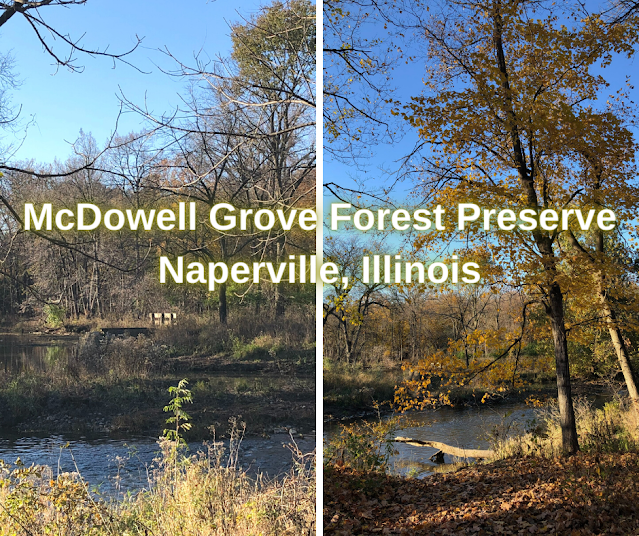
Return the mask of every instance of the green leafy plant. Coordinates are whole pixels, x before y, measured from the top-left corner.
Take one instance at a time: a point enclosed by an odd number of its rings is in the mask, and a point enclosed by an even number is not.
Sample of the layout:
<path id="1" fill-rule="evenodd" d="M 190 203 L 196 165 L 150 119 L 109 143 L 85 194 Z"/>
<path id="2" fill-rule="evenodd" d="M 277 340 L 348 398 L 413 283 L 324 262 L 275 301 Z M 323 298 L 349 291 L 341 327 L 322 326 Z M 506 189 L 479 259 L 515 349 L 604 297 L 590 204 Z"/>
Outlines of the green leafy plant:
<path id="1" fill-rule="evenodd" d="M 188 384 L 188 379 L 181 379 L 177 386 L 171 386 L 168 390 L 172 397 L 168 405 L 163 408 L 164 412 L 170 412 L 174 414 L 166 420 L 166 424 L 173 425 L 175 427 L 163 430 L 163 436 L 170 441 L 178 443 L 187 444 L 181 434 L 182 431 L 188 431 L 191 427 L 191 423 L 188 422 L 191 418 L 189 414 L 184 411 L 183 407 L 185 403 L 192 403 L 192 392 L 186 387 Z"/>
<path id="2" fill-rule="evenodd" d="M 266 351 L 254 342 L 245 343 L 241 338 L 234 335 L 230 335 L 229 340 L 231 347 L 232 356 L 236 359 L 245 359 L 254 358 L 266 353 Z"/>
<path id="3" fill-rule="evenodd" d="M 45 319 L 46 325 L 52 328 L 57 328 L 62 326 L 66 317 L 66 313 L 64 308 L 60 306 L 53 304 L 46 304 L 43 309 L 46 318 Z"/>
<path id="4" fill-rule="evenodd" d="M 87 483 L 76 473 L 64 473 L 54 476 L 50 467 L 33 465 L 27 466 L 18 458 L 13 465 L 0 460 L 0 534 L 64 534 L 70 536 L 97 536 L 106 533 L 110 519 L 107 505 L 97 497 L 93 497 L 88 491 Z M 42 529 L 36 531 L 38 526 Z"/>
<path id="5" fill-rule="evenodd" d="M 324 457 L 326 464 L 349 467 L 357 470 L 385 472 L 389 470 L 389 463 L 391 456 L 395 454 L 394 438 L 397 431 L 402 428 L 407 426 L 407 420 L 402 416 L 394 416 L 387 419 L 379 419 L 375 421 L 366 421 L 341 426 L 340 433 L 329 440 L 324 448 Z"/>

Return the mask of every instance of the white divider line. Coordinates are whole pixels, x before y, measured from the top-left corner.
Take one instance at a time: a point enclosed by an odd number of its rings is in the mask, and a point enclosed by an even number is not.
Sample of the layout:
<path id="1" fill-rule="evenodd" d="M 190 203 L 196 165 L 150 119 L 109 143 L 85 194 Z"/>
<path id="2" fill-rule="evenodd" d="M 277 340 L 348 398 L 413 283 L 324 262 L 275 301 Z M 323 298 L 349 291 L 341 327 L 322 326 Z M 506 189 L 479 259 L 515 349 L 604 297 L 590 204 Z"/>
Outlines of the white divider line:
<path id="1" fill-rule="evenodd" d="M 317 158 L 316 179 L 316 210 L 318 222 L 316 233 L 316 255 L 319 272 L 319 267 L 323 261 L 323 118 L 323 9 L 322 0 L 316 0 L 316 143 Z M 318 536 L 323 534 L 323 387 L 323 285 L 319 277 L 316 289 L 316 449 L 316 513 L 317 517 L 316 532 Z"/>

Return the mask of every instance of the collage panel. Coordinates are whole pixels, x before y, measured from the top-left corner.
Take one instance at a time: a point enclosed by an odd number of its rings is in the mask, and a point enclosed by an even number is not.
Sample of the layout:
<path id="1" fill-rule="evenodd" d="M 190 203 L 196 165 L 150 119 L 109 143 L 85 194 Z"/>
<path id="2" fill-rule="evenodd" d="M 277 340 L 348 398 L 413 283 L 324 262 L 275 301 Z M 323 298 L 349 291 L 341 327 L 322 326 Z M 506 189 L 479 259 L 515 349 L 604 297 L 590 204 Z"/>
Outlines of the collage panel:
<path id="1" fill-rule="evenodd" d="M 0 535 L 310 535 L 316 533 L 316 470 L 317 264 L 316 4 L 310 0 L 146 2 L 84 0 L 0 1 Z"/>
<path id="2" fill-rule="evenodd" d="M 323 259 L 335 276 L 323 279 L 323 377 L 322 530 L 325 535 L 378 534 L 454 535 L 475 534 L 638 534 L 639 527 L 637 471 L 639 432 L 637 277 L 637 124 L 636 55 L 639 36 L 639 3 L 630 1 L 427 0 L 412 1 L 327 0 L 323 2 Z"/>
<path id="3" fill-rule="evenodd" d="M 0 1 L 0 357 L 0 534 L 158 534 L 339 534 L 637 534 L 639 410 L 636 291 L 637 204 L 635 51 L 639 42 L 639 4 L 633 1 L 443 0 L 377 2 L 366 0 L 191 1 L 188 5 L 90 0 Z"/>

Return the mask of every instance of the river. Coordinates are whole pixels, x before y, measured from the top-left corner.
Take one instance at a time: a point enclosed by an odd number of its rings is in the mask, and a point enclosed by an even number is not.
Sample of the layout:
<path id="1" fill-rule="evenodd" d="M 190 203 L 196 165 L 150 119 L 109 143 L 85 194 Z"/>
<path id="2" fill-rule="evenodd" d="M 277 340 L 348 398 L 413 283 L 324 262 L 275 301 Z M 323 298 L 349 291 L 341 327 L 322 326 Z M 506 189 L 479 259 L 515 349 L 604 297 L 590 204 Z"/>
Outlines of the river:
<path id="1" fill-rule="evenodd" d="M 75 434 L 52 435 L 0 430 L 0 458 L 7 463 L 15 463 L 18 458 L 28 466 L 32 464 L 50 466 L 55 474 L 66 472 L 79 472 L 89 484 L 90 488 L 107 497 L 117 497 L 128 492 L 134 492 L 149 488 L 149 478 L 157 464 L 156 459 L 160 453 L 157 437 L 137 436 L 115 439 L 104 433 L 97 433 L 90 436 Z M 78 336 L 26 335 L 0 334 L 0 370 L 4 370 L 5 374 L 14 374 L 31 371 L 45 372 L 59 360 L 69 356 L 78 340 Z M 262 474 L 266 477 L 275 478 L 287 472 L 293 464 L 293 456 L 288 446 L 293 440 L 283 429 L 268 437 L 245 437 L 239 445 L 237 466 L 251 475 Z M 314 432 L 303 437 L 295 432 L 294 439 L 302 453 L 313 452 L 316 444 Z M 201 443 L 191 443 L 189 447 L 189 454 L 195 454 L 199 451 L 206 452 L 209 448 Z M 225 440 L 217 445 L 229 453 L 229 442 Z"/>
<path id="2" fill-rule="evenodd" d="M 438 409 L 406 414 L 416 425 L 400 430 L 394 435 L 427 441 L 436 441 L 461 448 L 480 449 L 490 448 L 489 435 L 497 433 L 511 435 L 520 432 L 533 425 L 536 417 L 535 411 L 524 404 L 508 404 L 510 405 L 455 408 L 446 407 Z M 397 453 L 390 458 L 391 473 L 423 477 L 433 473 L 439 466 L 429 459 L 438 450 L 434 448 L 413 446 L 401 443 L 394 443 Z M 325 425 L 324 434 L 327 439 L 339 432 L 339 424 L 329 423 Z M 447 454 L 444 461 L 449 463 L 454 460 Z"/>
<path id="3" fill-rule="evenodd" d="M 492 449 L 491 441 L 497 435 L 501 438 L 514 436 L 541 425 L 547 410 L 531 408 L 523 403 L 505 403 L 494 406 L 487 405 L 455 408 L 447 407 L 419 412 L 410 412 L 405 415 L 416 425 L 397 431 L 395 435 L 425 441 L 435 441 L 460 448 L 475 449 Z M 413 446 L 397 442 L 393 444 L 397 453 L 390 458 L 390 473 L 420 477 L 424 477 L 445 468 L 431 461 L 430 457 L 438 451 L 434 448 L 421 446 Z M 599 389 L 596 391 L 592 390 L 585 395 L 579 395 L 574 398 L 576 404 L 581 399 L 596 408 L 601 408 L 613 398 L 604 390 Z M 324 427 L 324 439 L 329 439 L 340 431 L 340 423 L 326 423 Z M 445 454 L 445 460 L 447 464 L 455 461 L 452 456 Z"/>
<path id="4" fill-rule="evenodd" d="M 0 459 L 12 464 L 19 458 L 26 465 L 47 465 L 51 467 L 54 475 L 65 472 L 77 472 L 88 482 L 91 489 L 107 497 L 117 497 L 123 494 L 148 489 L 153 471 L 158 466 L 157 459 L 160 453 L 157 439 L 146 437 L 131 437 L 126 440 L 115 440 L 105 436 L 88 437 L 67 435 L 63 436 L 11 435 L 4 434 L 0 441 Z M 275 478 L 287 472 L 292 465 L 293 455 L 287 445 L 292 443 L 290 435 L 282 433 L 266 438 L 246 437 L 239 444 L 238 467 L 253 476 L 261 474 L 268 478 Z M 315 435 L 309 435 L 304 437 L 295 436 L 295 442 L 302 452 L 311 452 L 315 447 Z M 203 443 L 190 443 L 188 454 L 207 453 L 208 445 Z M 217 444 L 228 454 L 230 445 L 227 439 Z"/>
<path id="5" fill-rule="evenodd" d="M 0 333 L 0 369 L 6 373 L 18 373 L 28 370 L 43 372 L 47 371 L 57 360 L 68 357 L 78 340 L 78 336 L 63 336 L 32 334 L 26 335 L 20 335 Z"/>

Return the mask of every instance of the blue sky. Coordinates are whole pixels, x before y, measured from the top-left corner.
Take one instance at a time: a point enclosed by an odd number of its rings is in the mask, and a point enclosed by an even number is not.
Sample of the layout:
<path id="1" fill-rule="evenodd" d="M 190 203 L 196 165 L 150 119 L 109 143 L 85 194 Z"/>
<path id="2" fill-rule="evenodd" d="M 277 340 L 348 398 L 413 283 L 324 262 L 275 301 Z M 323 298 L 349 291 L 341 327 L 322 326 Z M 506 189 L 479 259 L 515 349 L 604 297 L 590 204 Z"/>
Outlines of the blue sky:
<path id="1" fill-rule="evenodd" d="M 192 65 L 194 54 L 201 50 L 213 59 L 219 54 L 227 55 L 231 46 L 228 23 L 247 18 L 265 2 L 222 0 L 184 0 L 178 3 L 166 0 L 143 1 L 105 0 L 89 0 L 87 4 L 68 8 L 55 7 L 43 8 L 41 13 L 45 21 L 62 33 L 82 40 L 82 46 L 103 50 L 106 46 L 113 53 L 129 50 L 136 42 L 136 34 L 143 39 L 141 46 L 127 58 L 142 71 L 152 74 L 144 74 L 125 64 L 117 63 L 115 70 L 110 59 L 77 54 L 77 64 L 85 67 L 83 73 L 73 73 L 64 68 L 57 69 L 24 19 L 16 15 L 0 29 L 0 53 L 11 51 L 15 61 L 15 71 L 22 83 L 13 93 L 13 104 L 23 107 L 19 118 L 24 128 L 33 116 L 35 122 L 29 126 L 25 142 L 15 154 L 14 159 L 33 158 L 40 162 L 52 162 L 55 158 L 64 161 L 71 152 L 68 142 L 73 142 L 81 129 L 92 134 L 101 145 L 114 129 L 119 107 L 117 95 L 121 91 L 133 102 L 143 104 L 145 99 L 155 114 L 169 111 L 180 104 L 179 95 L 187 83 L 183 80 L 175 80 L 162 73 L 158 67 L 170 69 L 176 66 L 157 50 L 166 47 L 184 63 Z M 141 130 L 142 124 L 138 116 L 130 114 L 120 119 L 119 134 Z M 1 132 L 3 146 L 19 143 L 11 132 Z M 56 50 L 63 54 L 67 50 L 60 42 L 51 42 Z M 24 129 L 17 131 L 18 137 L 24 134 Z"/>
<path id="2" fill-rule="evenodd" d="M 330 153 L 325 153 L 324 166 L 325 182 L 334 182 L 347 187 L 356 187 L 351 179 L 355 177 L 366 180 L 371 189 L 366 188 L 365 192 L 377 191 L 383 182 L 389 180 L 388 175 L 380 169 L 397 169 L 399 160 L 406 155 L 418 140 L 417 132 L 399 119 L 388 116 L 386 120 L 395 121 L 406 133 L 393 144 L 389 144 L 384 140 L 374 147 L 368 147 L 368 157 L 359 162 L 359 167 L 331 159 Z M 407 64 L 401 59 L 390 73 L 391 84 L 395 89 L 393 97 L 402 102 L 409 102 L 410 97 L 420 95 L 424 89 L 422 79 L 424 72 L 424 60 L 416 60 Z M 602 90 L 602 102 L 619 88 L 624 88 L 626 76 L 638 72 L 639 57 L 628 58 L 617 54 L 614 59 L 611 66 L 602 71 L 604 77 L 610 84 L 610 88 Z M 409 181 L 398 183 L 392 194 L 393 202 L 399 206 L 405 203 L 414 184 Z M 416 53 L 420 46 L 419 36 L 415 36 L 408 32 L 405 40 L 396 39 L 406 56 Z M 371 21 L 362 33 L 369 39 L 377 38 L 386 39 L 388 32 L 380 22 L 376 28 Z M 601 0 L 587 1 L 590 11 L 599 11 L 605 3 Z M 335 199 L 326 192 L 325 199 L 325 213 L 328 213 L 330 203 Z M 635 104 L 639 104 L 638 87 L 630 91 Z M 377 202 L 367 200 L 365 195 L 361 198 L 364 204 Z M 329 146 L 330 140 L 325 137 L 325 144 Z M 632 79 L 636 84 L 638 78 L 634 75 Z"/>
<path id="3" fill-rule="evenodd" d="M 393 144 L 389 144 L 384 140 L 374 147 L 368 147 L 369 156 L 361 161 L 359 167 L 330 159 L 330 153 L 326 152 L 324 162 L 324 182 L 333 182 L 346 187 L 358 188 L 353 179 L 365 180 L 364 193 L 359 201 L 364 208 L 372 204 L 399 207 L 410 207 L 420 200 L 410 195 L 415 183 L 410 180 L 399 182 L 391 193 L 389 202 L 385 204 L 375 200 L 367 199 L 365 194 L 379 190 L 382 185 L 388 184 L 393 180 L 383 169 L 398 169 L 398 160 L 411 151 L 418 139 L 417 132 L 398 119 L 389 117 L 390 121 L 396 120 L 404 129 L 406 134 Z M 396 67 L 391 73 L 391 84 L 396 88 L 394 98 L 403 102 L 408 102 L 412 96 L 420 95 L 424 89 L 422 79 L 424 72 L 423 60 L 417 60 L 408 64 L 403 61 L 398 61 Z M 610 82 L 610 88 L 602 92 L 603 103 L 608 95 L 625 86 L 626 75 L 632 75 L 636 72 L 639 59 L 616 56 L 611 66 L 603 71 L 604 78 Z M 409 234 L 404 232 L 389 232 L 384 235 L 385 247 L 390 251 L 398 249 Z M 359 234 L 363 241 L 382 238 L 375 232 L 362 233 L 353 230 L 332 232 L 325 226 L 325 236 L 341 236 L 347 232 Z M 404 53 L 408 55 L 416 52 L 420 40 L 410 34 L 407 39 L 401 42 Z M 381 23 L 376 29 L 371 23 L 364 31 L 366 38 L 384 38 L 387 32 Z M 338 201 L 325 190 L 324 205 L 324 220 L 328 225 L 331 203 Z M 635 104 L 639 104 L 637 88 L 631 91 Z M 591 2 L 591 10 L 596 10 L 603 2 Z M 325 144 L 331 143 L 325 138 Z"/>

